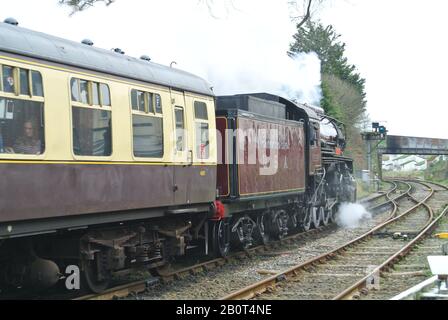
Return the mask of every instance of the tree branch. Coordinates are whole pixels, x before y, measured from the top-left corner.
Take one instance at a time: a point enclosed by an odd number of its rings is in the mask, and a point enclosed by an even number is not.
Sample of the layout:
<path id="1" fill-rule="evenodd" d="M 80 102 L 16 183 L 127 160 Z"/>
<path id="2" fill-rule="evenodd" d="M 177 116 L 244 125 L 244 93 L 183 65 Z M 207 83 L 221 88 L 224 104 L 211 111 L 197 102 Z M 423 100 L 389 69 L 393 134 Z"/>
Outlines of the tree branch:
<path id="1" fill-rule="evenodd" d="M 310 19 L 311 15 L 311 7 L 313 0 L 308 0 L 308 4 L 306 12 L 301 21 L 297 24 L 297 28 L 299 28 L 303 26 L 306 22 L 307 21 Z"/>
<path id="2" fill-rule="evenodd" d="M 91 7 L 98 2 L 104 2 L 107 6 L 113 3 L 116 0 L 59 0 L 59 4 L 61 5 L 65 5 L 71 7 L 73 11 L 70 15 L 72 15 L 77 12 L 82 11 L 89 7 Z"/>
<path id="3" fill-rule="evenodd" d="M 314 16 L 321 6 L 326 0 L 292 0 L 288 2 L 291 11 L 292 10 L 299 13 L 295 15 L 293 13 L 289 14 L 292 21 L 298 21 L 297 28 L 301 27 Z M 302 6 L 302 9 L 298 8 Z"/>

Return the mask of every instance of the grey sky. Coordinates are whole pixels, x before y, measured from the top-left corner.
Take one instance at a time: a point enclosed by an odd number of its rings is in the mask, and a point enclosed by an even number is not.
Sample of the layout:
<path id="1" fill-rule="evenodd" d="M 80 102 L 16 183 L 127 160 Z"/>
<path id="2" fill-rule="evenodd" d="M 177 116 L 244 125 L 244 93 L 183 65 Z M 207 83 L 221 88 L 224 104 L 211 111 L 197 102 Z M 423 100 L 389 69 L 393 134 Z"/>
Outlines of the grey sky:
<path id="1" fill-rule="evenodd" d="M 438 0 L 419 1 L 415 0 L 354 0 L 340 1 L 334 0 L 320 15 L 324 23 L 332 23 L 347 44 L 347 53 L 350 61 L 358 66 L 360 71 L 367 81 L 368 111 L 373 120 L 386 120 L 391 134 L 409 135 L 448 138 L 447 107 L 447 84 L 445 79 L 448 69 L 448 50 L 446 32 L 448 25 L 446 14 L 448 10 L 448 1 Z"/>
<path id="2" fill-rule="evenodd" d="M 87 38 L 93 39 L 96 46 L 108 49 L 118 46 L 132 56 L 149 55 L 156 62 L 167 64 L 176 60 L 178 67 L 206 77 L 214 87 L 232 93 L 235 86 L 246 86 L 248 90 L 255 90 L 278 84 L 267 79 L 282 79 L 294 87 L 303 87 L 305 96 L 313 96 L 312 91 L 315 86 L 317 69 L 313 60 L 306 57 L 293 66 L 282 59 L 294 30 L 294 25 L 289 22 L 286 1 L 272 0 L 234 0 L 235 8 L 217 7 L 215 13 L 219 19 L 211 17 L 206 7 L 198 5 L 198 0 L 120 0 L 106 9 L 101 5 L 69 18 L 69 10 L 57 5 L 57 0 L 1 0 L 0 5 L 1 19 L 12 16 L 18 19 L 21 26 L 77 41 Z M 357 65 L 363 77 L 367 78 L 368 112 L 373 120 L 385 120 L 391 134 L 396 134 L 448 138 L 446 128 L 445 88 L 444 75 L 448 70 L 447 49 L 445 33 L 448 24 L 444 16 L 448 8 L 448 2 L 441 0 L 418 1 L 414 0 L 333 0 L 319 13 L 323 22 L 333 24 L 347 44 L 347 54 L 351 62 Z M 262 83 L 261 87 L 254 86 L 258 82 Z"/>

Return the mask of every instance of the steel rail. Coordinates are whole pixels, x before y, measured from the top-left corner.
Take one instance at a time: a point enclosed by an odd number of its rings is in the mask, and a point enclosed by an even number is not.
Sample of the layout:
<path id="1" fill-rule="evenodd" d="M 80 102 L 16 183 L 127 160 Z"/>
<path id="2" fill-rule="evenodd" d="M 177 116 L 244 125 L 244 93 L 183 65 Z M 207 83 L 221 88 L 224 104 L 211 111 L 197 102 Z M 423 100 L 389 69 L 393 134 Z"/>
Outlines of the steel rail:
<path id="1" fill-rule="evenodd" d="M 283 239 L 248 249 L 244 251 L 236 252 L 224 258 L 219 258 L 207 261 L 170 272 L 165 273 L 163 270 L 158 270 L 158 276 L 165 281 L 182 278 L 186 275 L 193 275 L 201 271 L 210 269 L 228 263 L 231 259 L 247 257 L 257 253 L 258 252 L 266 251 L 280 244 L 289 243 L 309 237 L 323 231 L 329 230 L 334 227 L 334 223 L 330 225 L 292 235 Z M 85 295 L 74 299 L 75 300 L 110 300 L 116 298 L 126 297 L 132 294 L 140 293 L 145 291 L 148 285 L 148 280 L 141 280 L 131 283 L 122 285 L 108 289 L 102 293 Z M 398 185 L 391 180 L 393 187 L 384 194 L 370 199 L 366 202 L 370 202 L 385 196 L 389 199 L 384 203 L 393 203 L 394 209 L 387 220 L 395 215 L 399 207 L 393 202 L 407 195 L 411 189 L 410 184 L 407 191 L 399 196 L 393 199 L 389 196 L 398 189 Z"/>
<path id="2" fill-rule="evenodd" d="M 384 181 L 391 184 L 392 186 L 390 189 L 383 192 L 375 196 L 369 198 L 367 197 L 359 200 L 358 202 L 361 204 L 369 203 L 370 202 L 374 202 L 374 201 L 383 197 L 387 197 L 387 195 L 396 191 L 398 187 L 396 183 L 392 181 Z"/>
<path id="3" fill-rule="evenodd" d="M 396 214 L 398 211 L 398 205 L 397 201 L 400 200 L 405 197 L 411 195 L 412 188 L 411 184 L 403 183 L 407 185 L 407 190 L 401 194 L 393 198 L 392 193 L 396 192 L 398 189 L 398 184 L 395 183 L 395 188 L 394 188 L 387 193 L 385 195 L 387 200 L 384 202 L 367 208 L 368 211 L 372 212 L 384 207 L 391 205 L 392 205 L 393 209 L 392 208 L 391 213 L 388 218 L 383 221 L 386 221 L 392 219 Z M 402 183 L 404 182 L 399 182 Z"/>
<path id="4" fill-rule="evenodd" d="M 363 241 L 372 235 L 377 231 L 385 227 L 406 216 L 424 204 L 435 192 L 428 186 L 427 186 L 431 191 L 429 195 L 412 207 L 396 217 L 388 220 L 375 227 L 366 233 L 351 241 L 329 252 L 320 255 L 285 271 L 279 273 L 246 287 L 236 291 L 220 299 L 223 300 L 241 300 L 250 299 L 265 292 L 269 288 L 273 288 L 278 284 L 290 278 L 296 277 L 301 270 L 309 270 L 313 265 L 322 263 L 351 247 Z M 397 211 L 397 206 L 394 202 L 394 211 Z"/>
<path id="5" fill-rule="evenodd" d="M 334 228 L 334 224 L 330 224 L 330 225 L 292 235 L 288 237 L 264 245 L 260 245 L 246 250 L 233 253 L 226 257 L 214 259 L 190 266 L 181 269 L 166 273 L 161 270 L 157 270 L 158 276 L 166 281 L 183 277 L 183 275 L 194 274 L 200 271 L 210 269 L 228 263 L 231 259 L 248 257 L 261 251 L 267 251 L 278 245 L 300 240 L 330 229 Z M 148 284 L 148 280 L 141 280 L 129 284 L 125 284 L 105 290 L 104 292 L 96 294 L 91 294 L 72 299 L 75 300 L 109 300 L 116 298 L 125 297 L 131 294 L 143 292 L 146 290 Z"/>
<path id="6" fill-rule="evenodd" d="M 361 294 L 368 295 L 368 289 L 366 288 L 367 280 L 376 275 L 382 276 L 380 275 L 389 269 L 407 255 L 417 243 L 421 241 L 429 232 L 433 230 L 444 216 L 448 210 L 448 205 L 438 217 L 434 221 L 434 214 L 431 208 L 425 203 L 423 204 L 430 213 L 431 218 L 429 222 L 425 225 L 423 229 L 417 236 L 398 252 L 393 255 L 367 275 L 362 279 L 355 283 L 333 298 L 333 300 L 343 300 L 355 298 Z M 430 184 L 438 185 L 448 191 L 447 187 L 437 183 L 430 182 Z M 430 187 L 425 183 L 419 181 L 417 182 Z M 431 188 L 433 195 L 435 191 Z M 430 198 L 425 198 L 425 202 Z"/>

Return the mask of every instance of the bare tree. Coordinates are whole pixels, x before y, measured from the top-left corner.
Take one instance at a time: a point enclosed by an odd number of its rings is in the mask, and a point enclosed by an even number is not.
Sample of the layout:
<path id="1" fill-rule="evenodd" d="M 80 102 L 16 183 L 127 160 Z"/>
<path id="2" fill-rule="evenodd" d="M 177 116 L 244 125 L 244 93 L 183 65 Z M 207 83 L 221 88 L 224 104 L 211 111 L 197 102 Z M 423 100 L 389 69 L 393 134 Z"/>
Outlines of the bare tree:
<path id="1" fill-rule="evenodd" d="M 82 11 L 90 7 L 99 2 L 103 2 L 107 5 L 109 5 L 116 1 L 114 0 L 59 0 L 59 4 L 68 6 L 72 8 L 72 15 L 78 11 Z"/>
<path id="2" fill-rule="evenodd" d="M 307 21 L 317 12 L 325 0 L 287 0 L 290 10 L 290 16 L 293 21 L 298 21 L 298 27 L 302 26 Z M 115 2 L 115 0 L 59 0 L 59 4 L 68 6 L 72 8 L 72 15 L 77 12 L 82 11 L 95 5 L 96 3 L 101 2 L 109 5 Z M 227 16 L 231 10 L 237 10 L 234 4 L 234 0 L 197 0 L 199 4 L 205 5 L 208 9 L 212 17 L 217 18 L 219 17 L 215 14 L 216 9 L 219 5 L 221 9 L 223 8 Z"/>
<path id="3" fill-rule="evenodd" d="M 210 14 L 213 18 L 219 19 L 219 16 L 215 14 L 218 4 L 221 5 L 221 9 L 224 9 L 225 15 L 228 16 L 231 10 L 237 10 L 234 4 L 234 0 L 198 0 L 198 4 L 201 4 L 206 6 L 207 7 Z"/>
<path id="4" fill-rule="evenodd" d="M 292 20 L 297 22 L 297 28 L 299 28 L 312 18 L 322 6 L 325 0 L 298 0 L 292 1 L 287 1 L 290 9 L 290 16 Z"/>
<path id="5" fill-rule="evenodd" d="M 109 5 L 115 2 L 115 0 L 59 0 L 60 5 L 65 5 L 72 8 L 72 14 L 77 12 L 82 11 L 95 5 L 96 3 L 101 2 L 106 3 L 104 4 Z M 233 0 L 197 0 L 199 4 L 205 5 L 208 9 L 212 17 L 219 18 L 215 14 L 216 6 L 217 8 L 219 4 L 225 11 L 227 15 L 231 9 L 235 9 L 233 2 Z"/>

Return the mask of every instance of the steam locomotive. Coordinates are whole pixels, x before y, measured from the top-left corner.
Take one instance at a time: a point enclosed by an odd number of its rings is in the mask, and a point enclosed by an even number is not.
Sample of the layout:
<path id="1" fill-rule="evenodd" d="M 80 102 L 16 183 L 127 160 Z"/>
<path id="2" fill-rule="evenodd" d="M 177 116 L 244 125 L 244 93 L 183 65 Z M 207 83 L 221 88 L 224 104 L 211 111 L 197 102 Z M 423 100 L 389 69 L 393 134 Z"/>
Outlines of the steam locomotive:
<path id="1" fill-rule="evenodd" d="M 0 263 L 0 288 L 47 288 L 57 284 L 66 268 L 75 265 L 81 269 L 84 286 L 95 292 L 104 291 L 114 275 L 141 266 L 155 270 L 174 257 L 188 255 L 192 248 L 200 249 L 204 255 L 225 256 L 233 249 L 242 249 L 333 222 L 340 203 L 356 200 L 352 159 L 343 156 L 345 145 L 344 127 L 341 123 L 325 115 L 322 109 L 291 101 L 277 95 L 262 93 L 216 96 L 206 81 L 186 72 L 154 63 L 146 56 L 139 59 L 127 56 L 120 49 L 110 50 L 97 49 L 89 39 L 78 43 L 19 27 L 14 19 L 7 19 L 0 27 Z"/>

